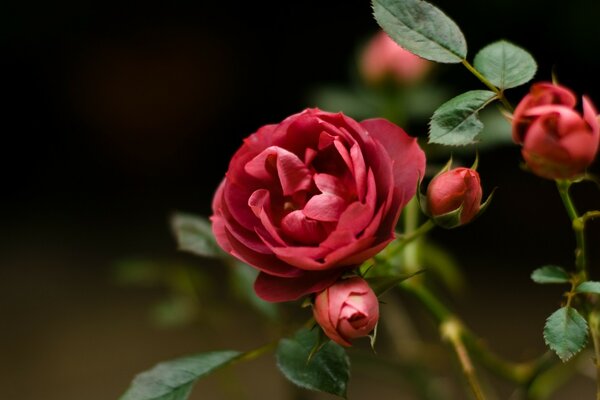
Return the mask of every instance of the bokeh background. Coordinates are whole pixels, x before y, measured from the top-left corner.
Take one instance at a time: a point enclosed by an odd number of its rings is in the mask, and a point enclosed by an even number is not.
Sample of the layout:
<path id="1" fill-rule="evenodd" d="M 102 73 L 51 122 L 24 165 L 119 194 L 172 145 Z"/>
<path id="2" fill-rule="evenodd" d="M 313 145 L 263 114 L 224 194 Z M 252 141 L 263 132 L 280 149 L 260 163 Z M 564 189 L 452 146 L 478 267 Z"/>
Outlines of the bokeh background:
<path id="1" fill-rule="evenodd" d="M 192 1 L 151 2 L 4 0 L 0 5 L 0 84 L 2 140 L 0 146 L 0 398 L 27 400 L 114 400 L 125 390 L 133 375 L 162 360 L 193 352 L 224 348 L 248 349 L 261 343 L 270 334 L 243 305 L 232 300 L 220 279 L 220 267 L 178 252 L 167 223 L 169 214 L 177 209 L 209 216 L 211 196 L 240 140 L 264 124 L 275 122 L 312 104 L 311 93 L 322 84 L 345 85 L 351 77 L 358 45 L 377 29 L 367 0 L 288 1 Z M 571 266 L 574 241 L 554 185 L 519 170 L 519 148 L 509 146 L 483 156 L 480 169 L 486 191 L 499 187 L 493 206 L 476 224 L 451 232 L 434 232 L 433 238 L 454 253 L 463 268 L 469 288 L 453 303 L 470 325 L 500 353 L 522 360 L 544 350 L 541 331 L 545 318 L 559 305 L 561 288 L 535 286 L 528 278 L 533 268 L 549 263 Z M 471 57 L 484 45 L 504 37 L 530 50 L 540 64 L 537 79 L 549 79 L 553 67 L 562 82 L 600 104 L 599 5 L 589 0 L 548 0 L 459 1 L 441 0 L 434 2 L 457 21 L 467 37 Z M 192 325 L 157 328 L 149 311 L 167 292 L 160 284 L 142 288 L 119 284 L 114 265 L 130 259 L 188 265 L 210 271 L 199 316 Z M 280 378 L 269 355 L 262 360 L 200 382 L 194 396 L 199 399 L 314 398 L 295 391 Z M 355 399 L 368 395 L 389 398 L 405 388 L 403 381 L 358 367 L 350 387 Z M 460 66 L 441 66 L 434 76 L 455 94 L 481 85 Z M 553 398 L 558 399 L 591 398 L 595 382 L 581 374 Z M 590 227 L 591 275 L 600 279 L 599 227 Z M 586 184 L 574 192 L 581 209 L 599 204 L 599 192 Z M 426 135 L 425 125 L 410 126 L 412 135 Z M 454 367 L 446 358 L 439 364 L 440 375 Z M 508 94 L 516 102 L 525 89 L 517 89 Z M 462 398 L 459 390 L 447 398 Z"/>

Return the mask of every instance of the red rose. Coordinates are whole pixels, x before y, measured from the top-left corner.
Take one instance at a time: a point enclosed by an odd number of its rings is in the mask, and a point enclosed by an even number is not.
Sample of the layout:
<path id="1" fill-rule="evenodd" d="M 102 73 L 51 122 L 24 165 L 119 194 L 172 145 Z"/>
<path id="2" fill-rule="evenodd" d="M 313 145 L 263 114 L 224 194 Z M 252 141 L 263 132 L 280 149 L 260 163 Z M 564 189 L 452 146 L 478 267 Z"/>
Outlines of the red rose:
<path id="1" fill-rule="evenodd" d="M 515 111 L 513 121 L 513 138 L 515 142 L 523 145 L 522 154 L 529 168 L 536 174 L 542 177 L 552 179 L 567 179 L 576 177 L 584 173 L 586 168 L 592 163 L 598 150 L 600 135 L 600 130 L 594 106 L 587 97 L 583 96 L 583 115 L 574 109 L 577 101 L 575 95 L 569 90 L 561 86 L 548 83 L 537 83 L 532 86 L 529 94 L 522 99 Z"/>
<path id="2" fill-rule="evenodd" d="M 364 279 L 358 277 L 347 279 L 337 282 L 316 296 L 313 312 L 316 322 L 320 325 L 327 336 L 335 342 L 344 346 L 351 346 L 350 340 L 367 336 L 374 330 L 379 318 L 379 303 L 377 297 Z"/>
<path id="3" fill-rule="evenodd" d="M 260 273 L 255 283 L 255 292 L 266 301 L 289 301 L 324 289 L 332 284 L 346 271 L 378 253 L 394 238 L 394 231 L 401 209 L 415 194 L 418 177 L 423 175 L 426 157 L 414 138 L 409 137 L 401 128 L 383 119 L 371 119 L 359 123 L 340 113 L 334 114 L 311 108 L 289 117 L 279 124 L 264 126 L 247 138 L 231 159 L 228 171 L 213 199 L 213 230 L 219 244 L 227 252 L 258 269 Z"/>
<path id="4" fill-rule="evenodd" d="M 428 212 L 434 220 L 438 217 L 461 209 L 458 221 L 460 225 L 470 222 L 479 212 L 481 206 L 482 192 L 479 175 L 476 170 L 461 167 L 446 171 L 433 178 L 427 189 L 427 208 Z"/>

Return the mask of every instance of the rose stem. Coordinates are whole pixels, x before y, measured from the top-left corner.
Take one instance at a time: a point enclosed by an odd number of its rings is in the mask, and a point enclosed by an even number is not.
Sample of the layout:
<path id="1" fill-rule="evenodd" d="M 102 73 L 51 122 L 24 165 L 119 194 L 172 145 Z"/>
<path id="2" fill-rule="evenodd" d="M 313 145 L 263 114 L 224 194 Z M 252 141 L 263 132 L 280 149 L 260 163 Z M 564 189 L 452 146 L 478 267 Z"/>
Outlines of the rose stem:
<path id="1" fill-rule="evenodd" d="M 449 341 L 453 347 L 456 353 L 464 375 L 476 399 L 477 400 L 486 400 L 483 392 L 476 376 L 474 367 L 462 340 L 460 324 L 455 318 L 449 318 L 450 314 L 447 309 L 432 296 L 427 296 L 427 292 L 422 292 L 421 299 L 427 302 L 429 309 L 437 316 L 440 321 L 439 327 L 442 338 Z M 404 266 L 405 272 L 412 273 L 420 269 L 420 259 L 419 254 L 423 240 L 422 236 L 418 236 L 419 238 L 407 244 L 404 248 Z M 404 233 L 409 236 L 414 233 L 418 228 L 420 211 L 416 196 L 407 205 L 404 211 Z M 414 284 L 421 288 L 424 288 L 421 283 L 416 280 Z"/>
<path id="2" fill-rule="evenodd" d="M 486 86 L 496 94 L 498 98 L 502 103 L 506 110 L 512 113 L 514 110 L 511 104 L 509 103 L 502 90 L 498 88 L 494 85 L 470 64 L 465 58 L 461 62 L 466 68 Z"/>

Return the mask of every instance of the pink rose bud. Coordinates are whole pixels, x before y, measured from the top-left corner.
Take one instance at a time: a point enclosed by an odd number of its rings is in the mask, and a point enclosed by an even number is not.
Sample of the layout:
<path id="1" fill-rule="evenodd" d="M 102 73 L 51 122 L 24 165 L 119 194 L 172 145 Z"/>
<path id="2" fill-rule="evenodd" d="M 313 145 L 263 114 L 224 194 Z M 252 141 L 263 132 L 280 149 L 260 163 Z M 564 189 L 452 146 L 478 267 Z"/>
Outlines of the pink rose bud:
<path id="1" fill-rule="evenodd" d="M 360 65 L 361 71 L 366 81 L 372 84 L 377 84 L 389 78 L 400 84 L 406 84 L 418 81 L 430 70 L 432 63 L 415 55 L 404 49 L 394 42 L 384 31 L 380 31 L 370 40 L 362 54 Z"/>
<path id="2" fill-rule="evenodd" d="M 415 138 L 410 137 L 399 127 L 383 119 L 374 119 L 358 122 L 340 113 L 329 113 L 316 109 L 308 109 L 277 124 L 264 126 L 247 138 L 232 158 L 225 178 L 215 193 L 213 204 L 212 228 L 218 243 L 225 251 L 260 271 L 254 287 L 258 296 L 268 301 L 290 301 L 311 293 L 320 292 L 338 280 L 342 275 L 378 253 L 394 239 L 396 226 L 402 208 L 415 195 L 418 178 L 424 174 L 425 157 Z"/>
<path id="3" fill-rule="evenodd" d="M 446 171 L 433 178 L 428 187 L 427 192 L 427 210 L 430 216 L 443 227 L 450 228 L 470 222 L 479 212 L 481 207 L 482 191 L 479 175 L 474 169 L 460 167 Z M 451 219 L 441 218 L 455 212 L 457 213 L 455 220 Z"/>
<path id="4" fill-rule="evenodd" d="M 376 295 L 364 279 L 357 277 L 340 280 L 317 295 L 313 310 L 315 319 L 329 338 L 342 346 L 351 346 L 350 340 L 367 336 L 374 330 L 379 318 L 379 303 Z"/>
<path id="5" fill-rule="evenodd" d="M 516 143 L 522 144 L 522 154 L 530 170 L 539 176 L 550 179 L 569 179 L 582 175 L 586 169 L 595 159 L 598 149 L 600 137 L 600 130 L 597 117 L 597 112 L 592 103 L 585 95 L 583 99 L 583 114 L 575 109 L 577 101 L 575 95 L 567 88 L 550 83 L 537 83 L 531 86 L 530 93 L 525 96 L 518 105 L 514 113 L 513 122 L 513 138 Z"/>

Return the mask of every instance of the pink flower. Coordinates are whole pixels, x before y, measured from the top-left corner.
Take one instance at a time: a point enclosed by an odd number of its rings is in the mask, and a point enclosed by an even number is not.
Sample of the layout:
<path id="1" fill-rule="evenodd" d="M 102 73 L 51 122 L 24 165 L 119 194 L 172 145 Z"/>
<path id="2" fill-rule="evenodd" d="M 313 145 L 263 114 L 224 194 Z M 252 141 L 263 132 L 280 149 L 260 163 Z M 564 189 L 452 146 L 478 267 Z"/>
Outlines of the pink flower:
<path id="1" fill-rule="evenodd" d="M 401 84 L 413 83 L 419 80 L 431 69 L 432 63 L 415 55 L 404 49 L 394 42 L 384 31 L 380 31 L 373 37 L 367 45 L 361 57 L 360 67 L 362 74 L 367 81 L 372 84 L 376 84 L 381 82 L 387 78 L 390 78 Z"/>
<path id="2" fill-rule="evenodd" d="M 315 301 L 313 312 L 315 319 L 329 338 L 342 346 L 351 346 L 351 339 L 368 336 L 374 329 L 379 319 L 379 305 L 377 297 L 364 279 L 357 277 L 340 280 L 317 295 Z"/>
<path id="3" fill-rule="evenodd" d="M 482 192 L 479 175 L 475 170 L 461 167 L 449 170 L 438 175 L 430 182 L 427 191 L 427 210 L 434 220 L 439 217 L 458 210 L 462 207 L 460 212 L 458 221 L 460 225 L 470 222 L 479 212 L 481 206 Z"/>
<path id="4" fill-rule="evenodd" d="M 523 145 L 522 154 L 528 166 L 535 174 L 548 179 L 567 179 L 576 177 L 584 173 L 586 169 L 594 160 L 598 150 L 600 135 L 600 130 L 594 106 L 586 96 L 583 97 L 583 115 L 574 109 L 577 101 L 575 95 L 567 88 L 549 83 L 538 83 L 531 86 L 530 92 L 521 101 L 515 110 L 513 122 L 513 138 L 515 142 Z"/>
<path id="5" fill-rule="evenodd" d="M 344 273 L 381 251 L 394 237 L 394 231 L 401 209 L 415 194 L 418 177 L 424 175 L 425 157 L 415 139 L 410 137 L 399 127 L 383 119 L 371 119 L 359 123 L 341 113 L 335 114 L 315 109 L 308 109 L 277 124 L 264 126 L 247 138 L 231 159 L 228 171 L 213 199 L 213 230 L 219 244 L 225 251 L 256 268 L 260 273 L 255 283 L 255 292 L 266 301 L 289 301 L 310 293 L 318 292 L 331 285 Z"/>

